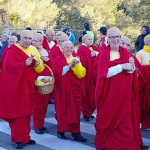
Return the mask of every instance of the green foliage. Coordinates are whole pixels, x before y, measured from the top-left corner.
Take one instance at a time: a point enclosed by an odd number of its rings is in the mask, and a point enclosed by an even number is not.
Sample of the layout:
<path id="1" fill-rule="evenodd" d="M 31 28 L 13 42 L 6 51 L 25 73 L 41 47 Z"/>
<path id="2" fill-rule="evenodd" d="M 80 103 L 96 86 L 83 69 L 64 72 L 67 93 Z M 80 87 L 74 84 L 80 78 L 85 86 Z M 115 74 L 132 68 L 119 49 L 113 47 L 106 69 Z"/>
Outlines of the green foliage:
<path id="1" fill-rule="evenodd" d="M 104 26 L 108 27 L 115 26 L 119 27 L 124 35 L 128 35 L 133 41 L 136 38 L 142 25 L 150 25 L 150 1 L 148 0 L 91 0 L 0 0 L 0 6 L 1 10 L 4 10 L 5 14 L 5 21 L 3 24 L 10 27 L 14 27 L 19 28 L 29 26 L 33 28 L 42 28 L 46 27 L 53 28 L 62 28 L 66 25 L 70 25 L 72 29 L 83 29 L 83 23 L 88 21 L 91 25 L 92 29 L 95 33 L 97 35 L 100 33 L 96 30 L 100 28 L 98 27 Z"/>

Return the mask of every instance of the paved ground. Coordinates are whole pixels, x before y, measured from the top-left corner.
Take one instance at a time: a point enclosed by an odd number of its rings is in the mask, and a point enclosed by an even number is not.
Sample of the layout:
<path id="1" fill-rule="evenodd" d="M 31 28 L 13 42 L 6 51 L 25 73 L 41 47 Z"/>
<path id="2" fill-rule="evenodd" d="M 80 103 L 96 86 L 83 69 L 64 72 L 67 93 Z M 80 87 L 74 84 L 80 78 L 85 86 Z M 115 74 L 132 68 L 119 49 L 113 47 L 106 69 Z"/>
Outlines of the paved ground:
<path id="1" fill-rule="evenodd" d="M 33 146 L 29 145 L 31 146 L 28 145 L 23 148 L 25 150 L 95 150 L 94 143 L 94 137 L 95 133 L 94 126 L 95 119 L 91 119 L 91 121 L 90 122 L 86 122 L 81 118 L 81 134 L 89 140 L 85 143 L 76 142 L 74 141 L 69 133 L 67 133 L 67 138 L 68 136 L 69 140 L 62 140 L 56 137 L 56 121 L 54 117 L 54 110 L 53 105 L 49 105 L 48 111 L 47 114 L 45 121 L 45 126 L 47 129 L 46 133 L 42 135 L 39 135 L 34 132 L 34 130 L 31 131 L 31 135 L 32 139 L 36 140 L 37 144 Z M 0 150 L 14 150 L 15 148 L 14 144 L 10 142 L 10 131 L 9 127 L 7 123 L 3 121 L 0 121 Z M 150 130 L 141 130 L 142 134 L 144 143 L 149 144 L 150 147 Z M 32 124 L 31 122 L 31 126 L 32 128 Z"/>

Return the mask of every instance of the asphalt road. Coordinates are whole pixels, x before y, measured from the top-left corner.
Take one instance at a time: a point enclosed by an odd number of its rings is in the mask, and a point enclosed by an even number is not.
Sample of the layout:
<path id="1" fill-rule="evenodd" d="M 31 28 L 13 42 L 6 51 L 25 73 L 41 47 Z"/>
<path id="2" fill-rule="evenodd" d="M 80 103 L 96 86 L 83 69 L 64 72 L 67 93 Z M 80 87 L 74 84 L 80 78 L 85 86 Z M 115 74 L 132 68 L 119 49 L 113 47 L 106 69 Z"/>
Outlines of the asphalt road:
<path id="1" fill-rule="evenodd" d="M 54 117 L 54 105 L 50 104 L 48 108 L 47 117 L 46 115 L 45 122 L 45 127 L 47 128 L 46 132 L 42 135 L 36 134 L 33 129 L 32 125 L 32 121 L 31 124 L 32 129 L 31 134 L 31 138 L 36 141 L 37 144 L 33 145 L 35 146 L 29 145 L 26 146 L 22 149 L 27 150 L 95 150 L 94 143 L 94 138 L 95 132 L 94 125 L 95 119 L 91 119 L 91 121 L 89 122 L 84 121 L 81 116 L 81 131 L 82 135 L 88 139 L 88 141 L 84 143 L 74 141 L 71 136 L 70 133 L 67 133 L 67 138 L 70 140 L 65 140 L 59 139 L 56 135 L 56 121 Z M 0 120 L 0 150 L 13 150 L 15 149 L 15 145 L 14 144 L 10 142 L 10 130 L 8 125 L 7 122 Z M 150 130 L 141 130 L 141 131 L 143 138 L 143 142 L 144 144 L 148 144 L 150 147 Z"/>

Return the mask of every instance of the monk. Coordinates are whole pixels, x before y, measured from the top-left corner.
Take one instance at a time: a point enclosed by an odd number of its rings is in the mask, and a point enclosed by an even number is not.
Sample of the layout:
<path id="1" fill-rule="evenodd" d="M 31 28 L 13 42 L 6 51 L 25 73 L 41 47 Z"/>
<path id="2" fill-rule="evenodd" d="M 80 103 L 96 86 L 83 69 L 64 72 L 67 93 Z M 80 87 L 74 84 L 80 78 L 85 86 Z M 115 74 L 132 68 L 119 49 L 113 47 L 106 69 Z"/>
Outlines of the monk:
<path id="1" fill-rule="evenodd" d="M 2 65 L 5 58 L 5 56 L 7 53 L 7 52 L 12 44 L 16 44 L 18 41 L 17 37 L 15 36 L 10 36 L 8 40 L 8 46 L 6 47 L 5 48 L 2 54 L 2 57 L 0 61 L 0 68 L 1 68 Z M 1 70 L 2 69 L 0 69 L 0 70 Z"/>
<path id="2" fill-rule="evenodd" d="M 11 141 L 16 143 L 16 149 L 22 149 L 25 144 L 30 144 L 32 145 L 36 143 L 34 140 L 31 140 L 30 135 L 30 118 L 32 114 L 34 101 L 35 98 L 34 95 L 35 90 L 34 83 L 38 75 L 38 73 L 42 72 L 44 68 L 43 63 L 44 62 L 40 59 L 40 55 L 38 51 L 35 47 L 31 46 L 33 35 L 32 31 L 28 30 L 23 30 L 20 35 L 20 39 L 19 44 L 13 45 L 10 47 L 5 58 L 2 68 L 0 80 L 0 114 L 0 118 L 8 122 L 11 130 Z"/>
<path id="3" fill-rule="evenodd" d="M 121 47 L 120 48 L 121 36 L 120 30 L 116 27 L 111 27 L 107 32 L 108 39 L 109 45 L 105 49 L 101 50 L 99 57 L 98 73 L 96 87 L 96 104 L 97 114 L 95 126 L 96 131 L 95 144 L 97 150 L 103 149 L 106 150 L 140 150 L 141 140 L 139 133 L 139 117 L 137 111 L 135 107 L 139 100 L 138 97 L 138 84 L 136 67 L 134 63 L 133 59 L 127 50 Z"/>
<path id="4" fill-rule="evenodd" d="M 40 95 L 42 94 L 39 94 L 36 90 L 35 93 L 36 91 L 35 100 L 33 112 L 33 125 L 36 133 L 39 134 L 43 134 L 45 132 L 46 128 L 45 126 L 44 128 L 44 121 L 46 114 L 50 98 L 50 94 Z M 43 35 L 39 33 L 35 33 L 33 37 L 32 44 L 34 46 L 37 48 L 44 63 L 45 64 L 51 68 L 52 67 L 52 63 L 50 61 L 50 52 L 43 48 L 42 43 L 43 39 Z M 38 75 L 40 76 L 50 76 L 50 72 L 48 68 L 46 66 L 43 72 Z"/>
<path id="5" fill-rule="evenodd" d="M 142 128 L 150 128 L 150 97 L 149 93 L 150 85 L 150 35 L 146 35 L 148 36 L 145 36 L 144 41 L 145 45 L 144 45 L 143 49 L 138 52 L 137 52 L 136 56 L 139 61 L 140 62 L 142 66 L 139 70 L 139 74 L 140 90 L 140 98 L 141 114 Z"/>
<path id="6" fill-rule="evenodd" d="M 85 121 L 90 121 L 91 116 L 93 118 L 94 116 L 92 115 L 95 109 L 95 88 L 96 80 L 94 72 L 94 69 L 93 71 L 97 58 L 97 56 L 99 52 L 98 48 L 94 45 L 93 44 L 92 40 L 92 36 L 88 34 L 85 34 L 82 38 L 83 44 L 78 47 L 77 54 L 79 56 L 82 63 L 82 64 L 86 69 L 87 70 L 86 75 L 84 79 L 85 88 L 85 92 L 86 96 L 83 98 L 82 103 L 82 113 Z"/>
<path id="7" fill-rule="evenodd" d="M 62 139 L 67 139 L 66 135 L 65 137 L 65 132 L 71 132 L 74 139 L 74 140 L 82 142 L 86 142 L 88 140 L 81 136 L 80 129 L 80 119 L 81 105 L 81 101 L 84 95 L 83 77 L 85 76 L 86 72 L 85 68 L 83 67 L 78 58 L 74 57 L 73 52 L 73 45 L 71 41 L 66 41 L 62 43 L 62 47 L 63 54 L 58 57 L 54 59 L 53 70 L 55 78 L 55 92 L 57 96 L 56 99 L 57 103 L 56 104 L 57 124 L 57 136 Z"/>
<path id="8" fill-rule="evenodd" d="M 50 58 L 53 63 L 53 60 L 57 57 L 61 55 L 63 55 L 61 48 L 62 41 L 63 42 L 69 40 L 69 38 L 67 34 L 63 33 L 60 35 L 55 34 L 57 35 L 56 40 L 57 40 L 57 44 L 51 49 L 50 54 Z"/>
<path id="9" fill-rule="evenodd" d="M 52 29 L 48 29 L 44 32 L 46 33 L 43 37 L 42 45 L 44 49 L 48 50 L 49 52 L 51 49 L 55 44 L 54 39 L 55 35 L 55 31 Z"/>

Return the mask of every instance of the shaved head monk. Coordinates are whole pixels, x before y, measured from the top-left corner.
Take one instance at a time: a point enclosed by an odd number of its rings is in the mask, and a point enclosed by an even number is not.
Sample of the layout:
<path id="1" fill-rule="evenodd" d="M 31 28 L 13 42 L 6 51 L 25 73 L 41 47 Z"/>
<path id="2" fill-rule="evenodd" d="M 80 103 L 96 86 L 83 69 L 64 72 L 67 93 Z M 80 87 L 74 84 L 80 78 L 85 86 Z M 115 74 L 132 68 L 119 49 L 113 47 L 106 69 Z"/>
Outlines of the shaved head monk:
<path id="1" fill-rule="evenodd" d="M 11 141 L 16 143 L 16 149 L 21 149 L 23 148 L 25 144 L 30 144 L 32 145 L 36 143 L 34 140 L 31 140 L 30 135 L 30 118 L 32 113 L 35 96 L 34 95 L 35 91 L 34 87 L 34 83 L 38 75 L 38 73 L 42 72 L 44 68 L 43 63 L 44 62 L 40 59 L 40 55 L 37 49 L 31 45 L 33 35 L 32 31 L 28 30 L 23 30 L 20 35 L 20 40 L 19 44 L 13 45 L 10 48 L 5 57 L 5 59 L 2 68 L 0 79 L 0 114 L 0 118 L 8 122 L 11 130 Z"/>
<path id="2" fill-rule="evenodd" d="M 140 150 L 141 140 L 139 129 L 139 112 L 137 108 L 139 108 L 138 90 L 137 73 L 136 67 L 134 63 L 134 59 L 131 56 L 127 49 L 120 47 L 121 38 L 121 34 L 120 30 L 116 27 L 111 27 L 107 32 L 108 40 L 109 44 L 106 48 L 101 50 L 99 57 L 98 72 L 96 87 L 96 102 L 97 114 L 95 126 L 96 131 L 95 144 L 97 150 Z"/>

